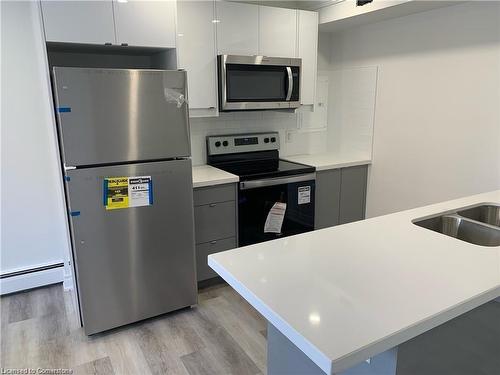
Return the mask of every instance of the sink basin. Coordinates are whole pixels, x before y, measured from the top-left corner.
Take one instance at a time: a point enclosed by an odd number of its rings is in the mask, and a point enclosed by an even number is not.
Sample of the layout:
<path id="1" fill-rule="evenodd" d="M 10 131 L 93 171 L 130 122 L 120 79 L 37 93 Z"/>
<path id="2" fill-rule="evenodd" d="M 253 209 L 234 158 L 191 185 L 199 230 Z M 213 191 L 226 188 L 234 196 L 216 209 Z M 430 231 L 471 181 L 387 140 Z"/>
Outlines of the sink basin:
<path id="1" fill-rule="evenodd" d="M 458 215 L 477 221 L 496 226 L 500 227 L 500 206 L 492 205 L 483 205 L 471 208 L 460 211 L 457 211 Z"/>
<path id="2" fill-rule="evenodd" d="M 454 214 L 447 214 L 426 219 L 414 221 L 414 224 L 457 239 L 481 246 L 500 246 L 500 227 L 497 227 L 479 222 Z"/>

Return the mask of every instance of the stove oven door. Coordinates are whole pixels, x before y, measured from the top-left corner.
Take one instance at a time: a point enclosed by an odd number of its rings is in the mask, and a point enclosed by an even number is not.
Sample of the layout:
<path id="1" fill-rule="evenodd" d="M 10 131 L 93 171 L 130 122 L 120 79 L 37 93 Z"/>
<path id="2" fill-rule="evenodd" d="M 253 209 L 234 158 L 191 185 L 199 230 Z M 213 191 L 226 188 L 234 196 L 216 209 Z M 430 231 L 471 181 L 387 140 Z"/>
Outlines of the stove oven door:
<path id="1" fill-rule="evenodd" d="M 239 246 L 243 246 L 314 230 L 315 173 L 302 175 L 258 180 L 241 181 L 239 187 L 239 202 L 238 206 L 239 228 Z M 285 205 L 275 205 L 277 203 L 284 203 Z M 282 222 L 280 227 L 281 215 Z"/>

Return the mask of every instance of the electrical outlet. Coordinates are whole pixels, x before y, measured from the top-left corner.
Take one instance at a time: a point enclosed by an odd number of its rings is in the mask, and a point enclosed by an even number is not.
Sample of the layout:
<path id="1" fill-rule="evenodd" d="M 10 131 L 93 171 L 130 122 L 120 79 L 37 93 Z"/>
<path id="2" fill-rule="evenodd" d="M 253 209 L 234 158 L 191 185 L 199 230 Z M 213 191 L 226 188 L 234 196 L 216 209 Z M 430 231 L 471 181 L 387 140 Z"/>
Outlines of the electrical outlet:
<path id="1" fill-rule="evenodd" d="M 286 133 L 286 143 L 290 143 L 294 141 L 294 134 L 295 132 L 291 130 L 287 130 Z"/>

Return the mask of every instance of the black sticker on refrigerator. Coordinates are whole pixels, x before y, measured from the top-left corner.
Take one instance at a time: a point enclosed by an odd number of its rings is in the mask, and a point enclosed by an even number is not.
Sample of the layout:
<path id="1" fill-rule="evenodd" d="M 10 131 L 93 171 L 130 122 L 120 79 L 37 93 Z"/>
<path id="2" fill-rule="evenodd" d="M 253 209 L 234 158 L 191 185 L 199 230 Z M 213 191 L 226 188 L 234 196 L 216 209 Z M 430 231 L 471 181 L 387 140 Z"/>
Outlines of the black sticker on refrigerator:
<path id="1" fill-rule="evenodd" d="M 310 203 L 311 199 L 311 187 L 309 186 L 301 186 L 303 187 L 298 187 L 298 204 L 305 204 Z"/>

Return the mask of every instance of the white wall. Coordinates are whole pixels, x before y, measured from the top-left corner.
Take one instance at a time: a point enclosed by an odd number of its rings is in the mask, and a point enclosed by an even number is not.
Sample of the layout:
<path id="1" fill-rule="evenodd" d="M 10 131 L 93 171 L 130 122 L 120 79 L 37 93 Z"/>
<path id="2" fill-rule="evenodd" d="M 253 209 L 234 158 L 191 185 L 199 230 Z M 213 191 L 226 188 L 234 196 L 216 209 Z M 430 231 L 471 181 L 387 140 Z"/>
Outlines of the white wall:
<path id="1" fill-rule="evenodd" d="M 332 33 L 328 33 L 318 32 L 318 47 L 317 68 L 318 72 L 325 71 L 329 71 L 331 67 L 330 62 L 331 58 L 332 46 Z"/>
<path id="2" fill-rule="evenodd" d="M 7 2 L 1 1 L 1 206 L 1 245 L 0 270 L 2 274 L 54 263 L 63 262 L 68 250 L 68 244 L 61 178 L 55 135 L 43 38 L 37 2 Z"/>
<path id="3" fill-rule="evenodd" d="M 373 163 L 369 179 L 367 203 L 367 213 L 369 217 L 500 188 L 500 4 L 495 2 L 476 3 L 472 2 L 354 28 L 331 36 L 332 47 L 331 68 L 379 66 L 378 76 L 373 149 Z"/>

